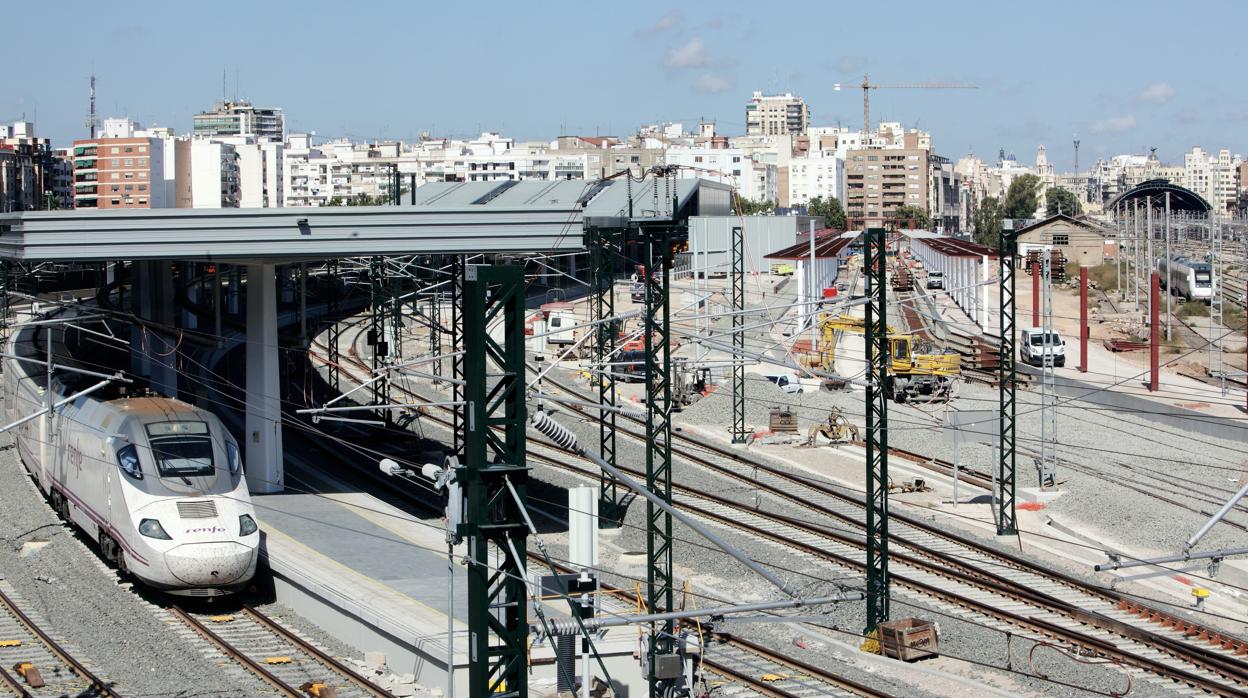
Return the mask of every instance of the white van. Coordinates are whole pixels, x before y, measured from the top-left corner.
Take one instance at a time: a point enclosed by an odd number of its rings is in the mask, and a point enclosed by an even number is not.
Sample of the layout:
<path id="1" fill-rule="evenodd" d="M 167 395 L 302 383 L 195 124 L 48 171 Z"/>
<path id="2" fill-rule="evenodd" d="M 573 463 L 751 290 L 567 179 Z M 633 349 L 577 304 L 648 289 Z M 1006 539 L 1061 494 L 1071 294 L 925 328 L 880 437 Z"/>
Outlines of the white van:
<path id="1" fill-rule="evenodd" d="M 1065 365 L 1065 347 L 1066 343 L 1056 331 L 1051 331 L 1046 335 L 1042 328 L 1027 327 L 1021 329 L 1020 338 L 1020 356 L 1025 363 L 1040 366 L 1044 363 L 1050 363 L 1057 368 Z"/>

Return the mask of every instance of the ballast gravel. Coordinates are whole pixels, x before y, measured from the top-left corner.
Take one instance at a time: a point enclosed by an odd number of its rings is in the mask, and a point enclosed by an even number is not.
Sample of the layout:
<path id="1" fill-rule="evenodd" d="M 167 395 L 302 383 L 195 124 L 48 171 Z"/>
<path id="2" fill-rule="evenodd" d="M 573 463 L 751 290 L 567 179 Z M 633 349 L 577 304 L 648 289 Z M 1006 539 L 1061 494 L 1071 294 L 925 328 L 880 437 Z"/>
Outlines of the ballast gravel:
<path id="1" fill-rule="evenodd" d="M 8 444 L 0 452 L 0 573 L 48 624 L 51 635 L 78 648 L 83 662 L 125 696 L 226 696 L 259 695 L 271 693 L 261 681 L 224 670 L 201 642 L 184 638 L 179 627 L 161 620 L 159 610 L 120 582 L 81 538 L 57 518 L 19 462 L 15 448 Z M 45 542 L 41 547 L 23 544 Z"/>

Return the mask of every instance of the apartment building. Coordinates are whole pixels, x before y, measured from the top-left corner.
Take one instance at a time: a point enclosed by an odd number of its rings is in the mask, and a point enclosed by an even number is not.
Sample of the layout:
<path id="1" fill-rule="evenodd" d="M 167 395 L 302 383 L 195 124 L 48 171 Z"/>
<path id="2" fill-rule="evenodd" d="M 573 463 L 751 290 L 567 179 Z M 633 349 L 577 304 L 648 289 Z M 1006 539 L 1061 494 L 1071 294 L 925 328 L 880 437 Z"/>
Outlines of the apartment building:
<path id="1" fill-rule="evenodd" d="M 191 183 L 192 207 L 197 209 L 236 208 L 240 206 L 239 165 L 239 157 L 235 147 L 231 144 L 204 140 L 192 140 L 191 145 Z"/>
<path id="2" fill-rule="evenodd" d="M 1184 156 L 1184 186 L 1200 194 L 1218 212 L 1225 213 L 1237 210 L 1239 195 L 1237 179 L 1242 159 L 1239 155 L 1232 155 L 1229 150 L 1223 149 L 1215 156 L 1197 146 Z"/>
<path id="3" fill-rule="evenodd" d="M 280 108 L 268 108 L 256 107 L 247 101 L 223 101 L 215 103 L 212 109 L 193 116 L 193 135 L 197 138 L 247 136 L 281 142 L 285 139 L 284 114 Z"/>
<path id="4" fill-rule="evenodd" d="M 756 90 L 745 107 L 746 135 L 805 135 L 807 130 L 809 114 L 807 106 L 803 99 L 790 93 L 768 96 Z"/>
<path id="5" fill-rule="evenodd" d="M 802 157 L 789 158 L 787 169 L 787 201 L 782 201 L 783 206 L 807 206 L 812 199 L 819 197 L 825 200 L 831 198 L 844 199 L 845 160 L 834 156 L 809 155 Z M 782 176 L 782 182 L 786 177 Z"/>
<path id="6" fill-rule="evenodd" d="M 891 148 L 887 149 L 861 149 L 849 151 L 847 156 L 845 209 L 848 218 L 866 225 L 878 225 L 892 217 L 898 207 L 905 205 L 916 206 L 927 210 L 929 205 L 928 184 L 929 150 L 918 148 Z"/>
<path id="7" fill-rule="evenodd" d="M 18 121 L 10 125 L 0 126 L 0 212 L 46 209 L 52 202 L 56 162 L 48 139 L 35 137 L 33 122 Z"/>
<path id="8" fill-rule="evenodd" d="M 74 140 L 73 148 L 74 207 L 106 209 L 129 208 L 163 208 L 171 205 L 166 199 L 164 181 L 164 139 L 134 135 L 123 137 L 102 137 L 94 139 Z M 106 133 L 134 133 L 133 129 L 106 131 Z"/>
<path id="9" fill-rule="evenodd" d="M 681 166 L 678 178 L 700 178 L 732 185 L 741 197 L 757 201 L 780 201 L 778 167 L 773 164 L 761 162 L 746 155 L 744 151 L 736 148 L 672 147 L 666 151 L 666 163 Z"/>

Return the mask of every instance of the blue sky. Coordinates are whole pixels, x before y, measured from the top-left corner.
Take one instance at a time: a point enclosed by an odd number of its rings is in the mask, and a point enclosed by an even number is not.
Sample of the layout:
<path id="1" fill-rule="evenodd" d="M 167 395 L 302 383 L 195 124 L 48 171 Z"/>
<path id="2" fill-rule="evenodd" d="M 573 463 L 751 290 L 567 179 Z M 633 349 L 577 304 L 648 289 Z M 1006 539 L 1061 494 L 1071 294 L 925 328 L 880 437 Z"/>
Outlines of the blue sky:
<path id="1" fill-rule="evenodd" d="M 993 159 L 1000 147 L 1029 163 L 1041 143 L 1061 169 L 1072 166 L 1074 134 L 1082 139 L 1081 165 L 1108 154 L 1157 150 L 1169 162 L 1194 145 L 1248 154 L 1248 101 L 1244 42 L 1238 35 L 1248 18 L 1248 2 L 1007 2 L 775 3 L 775 14 L 761 15 L 758 2 L 594 4 L 585 2 L 210 2 L 136 2 L 114 5 L 65 0 L 21 3 L 7 10 L 6 57 L 24 57 L 7 66 L 0 84 L 0 121 L 34 117 L 39 131 L 61 145 L 84 135 L 88 75 L 97 72 L 100 116 L 119 115 L 189 131 L 192 115 L 221 97 L 224 70 L 227 94 L 286 109 L 289 130 L 314 131 L 321 136 L 412 138 L 425 129 L 440 135 L 468 135 L 496 129 L 523 139 L 547 139 L 565 133 L 626 135 L 645 122 L 715 118 L 723 134 L 743 133 L 743 105 L 753 90 L 797 92 L 811 105 L 814 124 L 861 125 L 861 89 L 832 90 L 833 83 L 859 83 L 865 70 L 879 83 L 942 81 L 977 84 L 978 90 L 878 90 L 872 92 L 872 116 L 930 130 L 937 152 L 956 159 L 970 150 Z"/>

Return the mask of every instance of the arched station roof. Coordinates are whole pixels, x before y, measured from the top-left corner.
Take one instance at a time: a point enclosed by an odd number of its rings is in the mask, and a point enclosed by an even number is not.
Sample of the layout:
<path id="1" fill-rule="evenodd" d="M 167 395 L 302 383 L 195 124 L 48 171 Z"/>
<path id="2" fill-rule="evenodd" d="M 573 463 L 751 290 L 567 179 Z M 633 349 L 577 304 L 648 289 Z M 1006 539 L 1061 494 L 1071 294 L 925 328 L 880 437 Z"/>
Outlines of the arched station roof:
<path id="1" fill-rule="evenodd" d="M 1205 199 L 1193 191 L 1164 179 L 1151 179 L 1143 182 L 1122 194 L 1106 205 L 1107 210 L 1113 210 L 1116 206 L 1138 200 L 1148 201 L 1150 196 L 1155 207 L 1164 206 L 1165 194 L 1170 193 L 1170 211 L 1182 211 L 1198 213 L 1207 213 L 1212 207 Z"/>

